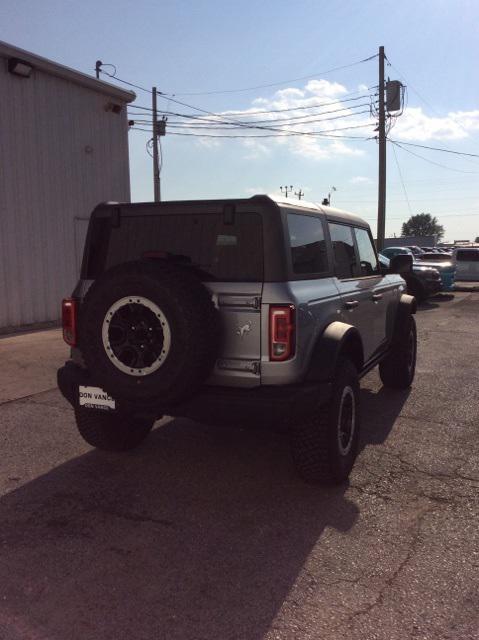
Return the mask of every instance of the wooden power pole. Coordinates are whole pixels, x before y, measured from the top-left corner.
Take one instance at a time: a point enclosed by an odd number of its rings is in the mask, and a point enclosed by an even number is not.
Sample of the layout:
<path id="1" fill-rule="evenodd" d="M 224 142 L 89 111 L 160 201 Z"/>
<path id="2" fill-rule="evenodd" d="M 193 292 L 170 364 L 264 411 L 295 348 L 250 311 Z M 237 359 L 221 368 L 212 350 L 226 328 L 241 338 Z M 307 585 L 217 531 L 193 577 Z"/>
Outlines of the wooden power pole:
<path id="1" fill-rule="evenodd" d="M 384 46 L 379 46 L 379 121 L 378 132 L 379 154 L 378 179 L 378 206 L 377 229 L 377 247 L 379 251 L 383 248 L 385 235 L 386 196 L 386 137 L 385 114 L 385 96 L 384 61 L 385 59 Z"/>
<path id="2" fill-rule="evenodd" d="M 152 106 L 153 128 L 153 169 L 154 191 L 154 201 L 158 203 L 161 199 L 160 178 L 158 144 L 158 128 L 157 105 L 157 88 L 153 86 L 152 93 Z"/>

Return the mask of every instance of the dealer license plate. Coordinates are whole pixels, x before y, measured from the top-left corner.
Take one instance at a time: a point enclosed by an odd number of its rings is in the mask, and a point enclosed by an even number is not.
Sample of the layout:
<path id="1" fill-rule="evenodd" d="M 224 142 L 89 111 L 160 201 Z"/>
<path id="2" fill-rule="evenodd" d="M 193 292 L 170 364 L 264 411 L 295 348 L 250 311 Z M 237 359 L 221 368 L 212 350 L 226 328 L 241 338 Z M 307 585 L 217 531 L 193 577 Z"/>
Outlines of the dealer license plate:
<path id="1" fill-rule="evenodd" d="M 103 410 L 107 411 L 115 409 L 116 405 L 115 400 L 111 397 L 102 389 L 98 387 L 79 385 L 79 405 L 88 408 Z"/>

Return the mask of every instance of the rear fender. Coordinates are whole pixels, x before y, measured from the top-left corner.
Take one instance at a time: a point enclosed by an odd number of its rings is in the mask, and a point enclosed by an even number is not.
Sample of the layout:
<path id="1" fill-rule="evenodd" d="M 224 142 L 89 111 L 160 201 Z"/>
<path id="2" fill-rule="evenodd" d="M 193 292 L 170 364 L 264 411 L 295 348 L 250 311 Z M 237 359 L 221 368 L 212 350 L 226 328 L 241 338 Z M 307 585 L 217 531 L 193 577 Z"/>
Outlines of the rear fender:
<path id="1" fill-rule="evenodd" d="M 311 382 L 324 382 L 332 379 L 339 359 L 341 357 L 349 357 L 359 372 L 362 370 L 364 363 L 363 347 L 360 335 L 356 328 L 346 323 L 335 321 L 328 325 L 322 334 L 318 337 L 311 356 L 310 363 L 306 377 L 306 381 Z"/>

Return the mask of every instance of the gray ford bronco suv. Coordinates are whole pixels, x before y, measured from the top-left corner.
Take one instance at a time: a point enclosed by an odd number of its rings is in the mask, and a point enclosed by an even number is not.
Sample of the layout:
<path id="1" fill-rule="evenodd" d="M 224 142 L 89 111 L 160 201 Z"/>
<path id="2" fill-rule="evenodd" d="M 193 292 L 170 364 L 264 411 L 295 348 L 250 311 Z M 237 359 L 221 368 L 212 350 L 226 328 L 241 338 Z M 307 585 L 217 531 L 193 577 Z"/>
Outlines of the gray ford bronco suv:
<path id="1" fill-rule="evenodd" d="M 260 195 L 248 199 L 99 205 L 91 215 L 86 241 L 80 279 L 71 297 L 63 302 L 63 333 L 72 357 L 58 372 L 58 386 L 73 407 L 79 432 L 90 445 L 106 450 L 123 451 L 141 444 L 161 415 L 181 416 L 208 423 L 277 428 L 289 432 L 293 460 L 300 475 L 309 482 L 340 483 L 347 479 L 358 451 L 360 424 L 359 379 L 377 365 L 384 386 L 406 389 L 414 380 L 416 355 L 415 298 L 404 294 L 405 282 L 399 275 L 412 269 L 410 256 L 393 257 L 389 269 L 380 266 L 368 224 L 357 216 L 333 208 Z"/>

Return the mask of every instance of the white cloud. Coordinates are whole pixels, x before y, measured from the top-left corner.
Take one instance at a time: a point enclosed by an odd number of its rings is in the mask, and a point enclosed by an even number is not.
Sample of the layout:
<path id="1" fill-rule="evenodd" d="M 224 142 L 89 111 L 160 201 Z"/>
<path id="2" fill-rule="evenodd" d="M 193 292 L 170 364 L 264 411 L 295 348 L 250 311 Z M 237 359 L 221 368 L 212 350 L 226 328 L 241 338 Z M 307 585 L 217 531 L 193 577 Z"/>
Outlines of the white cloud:
<path id="1" fill-rule="evenodd" d="M 369 178 L 365 176 L 354 176 L 354 177 L 350 179 L 350 183 L 359 185 L 364 184 L 366 185 L 373 184 L 373 181 Z"/>
<path id="2" fill-rule="evenodd" d="M 397 119 L 392 137 L 405 140 L 423 141 L 436 140 L 457 140 L 467 138 L 472 133 L 479 130 L 479 110 L 466 112 L 459 111 L 449 113 L 443 117 L 431 117 L 422 112 L 422 107 L 410 107 L 405 110 L 402 116 Z"/>
<path id="3" fill-rule="evenodd" d="M 276 91 L 270 98 L 260 97 L 253 99 L 250 106 L 240 111 L 225 111 L 215 116 L 201 116 L 204 122 L 218 121 L 218 126 L 225 128 L 212 131 L 212 135 L 240 136 L 245 159 L 256 160 L 270 156 L 279 146 L 300 157 L 318 161 L 364 155 L 369 149 L 373 154 L 374 148 L 361 142 L 356 143 L 352 138 L 370 138 L 375 136 L 376 118 L 371 116 L 368 105 L 362 104 L 362 99 L 348 100 L 348 88 L 342 84 L 325 80 L 311 80 L 302 88 L 287 88 Z M 437 140 L 461 140 L 479 130 L 479 110 L 450 112 L 445 117 L 430 117 L 419 107 L 409 107 L 393 121 L 394 127 L 389 135 L 393 139 L 422 142 Z M 219 138 L 200 139 L 203 146 L 213 149 L 224 145 L 224 141 Z M 350 181 L 354 184 L 367 184 L 368 178 L 357 176 Z M 206 129 L 196 128 L 191 121 L 191 131 L 198 134 L 204 133 Z M 248 123 L 250 127 L 236 126 L 237 121 Z M 359 91 L 367 91 L 366 85 L 359 85 Z"/>

